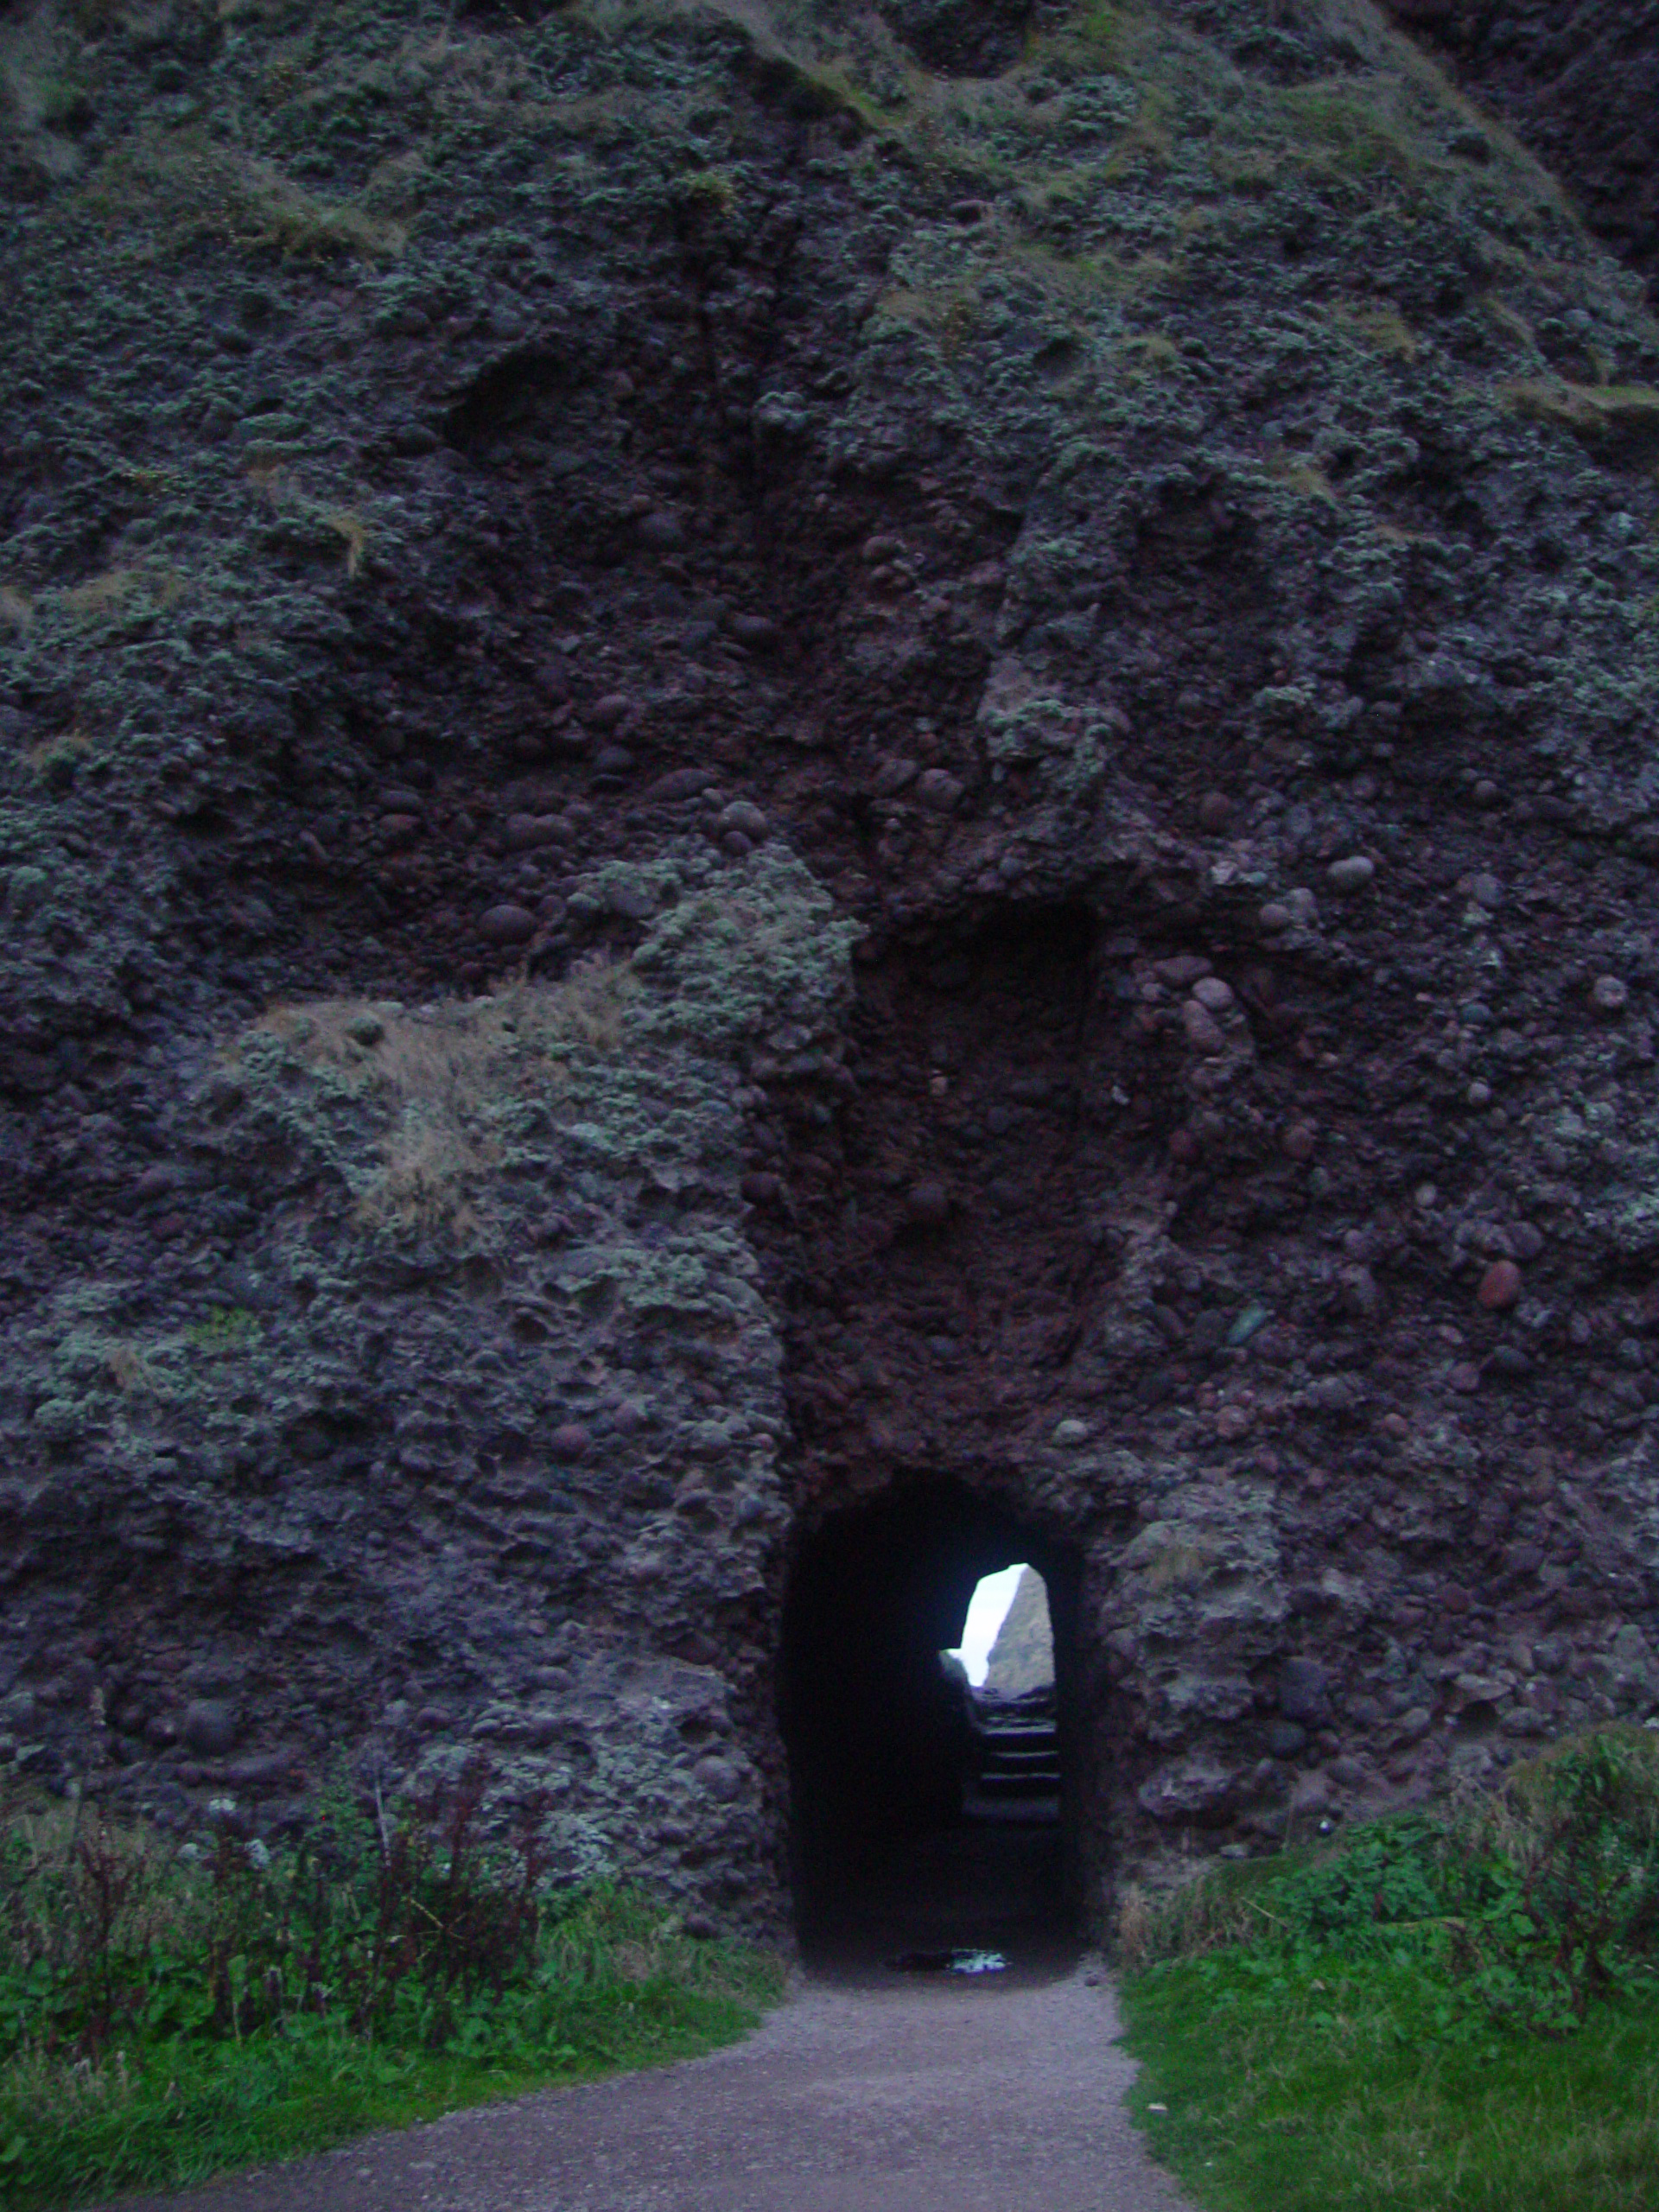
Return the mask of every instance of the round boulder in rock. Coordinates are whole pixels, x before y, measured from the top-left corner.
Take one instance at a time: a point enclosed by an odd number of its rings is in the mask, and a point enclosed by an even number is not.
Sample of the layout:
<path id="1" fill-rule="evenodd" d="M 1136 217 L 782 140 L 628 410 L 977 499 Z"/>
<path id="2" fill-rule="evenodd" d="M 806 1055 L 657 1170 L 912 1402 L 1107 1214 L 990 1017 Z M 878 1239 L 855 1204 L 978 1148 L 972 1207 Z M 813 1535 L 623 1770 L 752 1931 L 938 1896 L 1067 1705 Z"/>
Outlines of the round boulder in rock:
<path id="1" fill-rule="evenodd" d="M 234 1750 L 239 1733 L 235 1711 L 230 1702 L 220 1700 L 197 1700 L 187 1707 L 179 1722 L 178 1737 L 187 1749 L 201 1758 L 220 1758 Z"/>
<path id="2" fill-rule="evenodd" d="M 734 1760 L 718 1755 L 710 1755 L 699 1759 L 692 1770 L 693 1781 L 702 1793 L 719 1802 L 729 1803 L 741 1794 L 743 1784 L 742 1770 Z"/>
<path id="3" fill-rule="evenodd" d="M 920 803 L 930 810 L 940 814 L 949 814 L 955 810 L 963 795 L 963 786 L 960 779 L 944 770 L 934 768 L 925 771 L 917 780 L 916 791 Z"/>
<path id="4" fill-rule="evenodd" d="M 490 944 L 510 946 L 526 943 L 535 932 L 535 916 L 526 909 L 515 904 L 505 903 L 489 908 L 480 918 L 478 926 L 480 935 Z"/>
<path id="5" fill-rule="evenodd" d="M 740 799 L 730 802 L 723 808 L 718 818 L 718 827 L 723 831 L 738 831 L 748 838 L 758 841 L 765 838 L 768 831 L 768 820 L 764 812 L 752 802 Z"/>
<path id="6" fill-rule="evenodd" d="M 1284 1719 L 1304 1726 L 1320 1726 L 1329 1715 L 1328 1679 L 1325 1667 L 1318 1661 L 1303 1656 L 1287 1660 L 1281 1672 L 1279 1686 L 1279 1706 Z"/>

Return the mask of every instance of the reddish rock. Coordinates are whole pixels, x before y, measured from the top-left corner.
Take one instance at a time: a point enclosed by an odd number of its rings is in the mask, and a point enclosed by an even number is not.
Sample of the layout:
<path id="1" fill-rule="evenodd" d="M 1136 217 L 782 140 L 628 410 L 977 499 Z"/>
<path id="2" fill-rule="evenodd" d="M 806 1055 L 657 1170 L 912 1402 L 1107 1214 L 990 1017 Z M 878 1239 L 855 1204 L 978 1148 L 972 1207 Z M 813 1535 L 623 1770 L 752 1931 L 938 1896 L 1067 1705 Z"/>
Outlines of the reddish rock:
<path id="1" fill-rule="evenodd" d="M 1309 1123 L 1297 1122 L 1290 1125 L 1284 1132 L 1281 1141 L 1282 1148 L 1287 1156 L 1299 1162 L 1306 1162 L 1313 1157 L 1318 1147 L 1318 1134 Z"/>
<path id="2" fill-rule="evenodd" d="M 569 1422 L 556 1427 L 549 1439 L 549 1447 L 553 1458 L 571 1463 L 584 1459 L 589 1450 L 591 1440 L 588 1430 L 580 1423 Z"/>
<path id="3" fill-rule="evenodd" d="M 1522 1279 L 1521 1270 L 1512 1260 L 1496 1261 L 1485 1272 L 1478 1291 L 1478 1303 L 1489 1311 L 1506 1311 L 1516 1303 L 1522 1293 Z"/>

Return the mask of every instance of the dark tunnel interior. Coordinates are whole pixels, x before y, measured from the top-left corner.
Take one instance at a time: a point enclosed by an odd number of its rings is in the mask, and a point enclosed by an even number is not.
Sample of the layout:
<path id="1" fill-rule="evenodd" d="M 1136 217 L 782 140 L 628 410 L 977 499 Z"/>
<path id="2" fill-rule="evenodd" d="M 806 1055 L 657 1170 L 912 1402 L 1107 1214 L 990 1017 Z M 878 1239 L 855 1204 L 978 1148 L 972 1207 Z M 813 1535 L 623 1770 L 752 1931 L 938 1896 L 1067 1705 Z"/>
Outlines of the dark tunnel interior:
<path id="1" fill-rule="evenodd" d="M 1075 1647 L 1080 1564 L 1077 1554 L 997 1503 L 951 1480 L 900 1486 L 831 1516 L 800 1544 L 785 1611 L 781 1717 L 790 1765 L 792 1871 L 798 1935 L 805 1951 L 982 1945 L 1028 1953 L 1065 1947 L 1078 1921 L 1080 1811 L 1084 1796 Z M 983 1715 L 939 1658 L 959 1643 L 969 1600 L 980 1579 L 1020 1561 L 1036 1568 L 1046 1585 L 1054 1646 L 1055 1685 L 1047 1729 L 1059 1766 L 1058 1804 L 987 1806 L 972 1786 L 984 1748 Z"/>

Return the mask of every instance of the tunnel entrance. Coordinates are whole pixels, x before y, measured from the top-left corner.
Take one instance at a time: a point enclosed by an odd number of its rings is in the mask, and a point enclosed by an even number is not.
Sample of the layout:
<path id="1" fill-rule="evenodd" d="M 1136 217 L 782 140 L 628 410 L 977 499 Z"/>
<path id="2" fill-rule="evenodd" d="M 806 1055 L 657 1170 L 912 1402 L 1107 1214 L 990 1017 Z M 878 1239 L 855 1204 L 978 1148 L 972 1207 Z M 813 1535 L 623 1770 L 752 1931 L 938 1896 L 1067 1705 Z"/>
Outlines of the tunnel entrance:
<path id="1" fill-rule="evenodd" d="M 1077 1553 L 997 1502 L 953 1480 L 906 1484 L 830 1516 L 800 1544 L 785 1611 L 781 1720 L 790 1764 L 792 1872 L 799 1938 L 809 1959 L 853 1963 L 955 1949 L 1001 1951 L 1015 1965 L 1039 1965 L 1068 1951 L 1078 1923 L 1083 1742 L 1075 1652 L 1080 1562 Z M 1027 1666 L 1023 1679 L 974 1690 L 954 1653 L 981 1578 L 1027 1562 L 1052 1624 L 1052 1681 Z"/>

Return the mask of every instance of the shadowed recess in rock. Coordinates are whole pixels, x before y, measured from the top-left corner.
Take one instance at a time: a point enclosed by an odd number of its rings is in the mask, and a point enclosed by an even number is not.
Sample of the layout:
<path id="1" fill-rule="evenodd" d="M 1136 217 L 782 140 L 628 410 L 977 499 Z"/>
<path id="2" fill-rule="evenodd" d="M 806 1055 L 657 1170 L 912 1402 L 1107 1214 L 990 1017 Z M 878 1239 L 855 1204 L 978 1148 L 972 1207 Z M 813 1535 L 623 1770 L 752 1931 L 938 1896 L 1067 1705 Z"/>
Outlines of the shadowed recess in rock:
<path id="1" fill-rule="evenodd" d="M 791 1577 L 785 1615 L 783 1721 L 790 1762 L 795 1888 L 803 1939 L 834 1942 L 850 1934 L 963 1942 L 1050 1940 L 1070 1926 L 1079 1849 L 1074 1642 L 1079 1564 L 1073 1552 L 989 1498 L 947 1478 L 905 1485 L 829 1517 L 801 1546 Z M 947 1651 L 959 1641 L 970 1598 L 981 1577 L 1028 1560 L 1046 1587 L 1053 1628 L 1055 1685 L 976 1698 Z"/>

